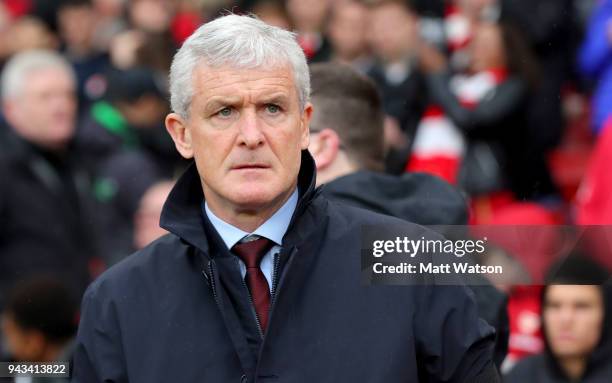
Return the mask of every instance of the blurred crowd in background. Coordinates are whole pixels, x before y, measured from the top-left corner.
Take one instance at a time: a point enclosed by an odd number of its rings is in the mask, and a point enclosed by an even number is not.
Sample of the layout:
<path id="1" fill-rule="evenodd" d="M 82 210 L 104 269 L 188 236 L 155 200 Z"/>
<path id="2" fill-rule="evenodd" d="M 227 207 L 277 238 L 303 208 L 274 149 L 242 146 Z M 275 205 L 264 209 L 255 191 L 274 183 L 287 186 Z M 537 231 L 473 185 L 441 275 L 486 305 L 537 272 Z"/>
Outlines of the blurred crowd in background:
<path id="1" fill-rule="evenodd" d="M 542 225 L 607 225 L 612 223 L 612 178 L 609 174 L 612 153 L 612 0 L 289 0 L 283 1 L 261 0 L 0 0 L 0 69 L 2 73 L 2 107 L 0 111 L 0 310 L 4 310 L 3 340 L 6 357 L 18 360 L 58 360 L 67 352 L 78 321 L 78 299 L 89 282 L 108 267 L 165 233 L 157 226 L 161 209 L 175 179 L 188 165 L 177 153 L 164 127 L 164 117 L 169 111 L 167 77 L 174 51 L 200 25 L 225 12 L 252 13 L 272 25 L 293 30 L 310 63 L 331 61 L 346 64 L 373 80 L 381 94 L 385 111 L 384 141 L 386 149 L 385 172 L 398 175 L 407 172 L 426 172 L 440 177 L 463 192 L 470 210 L 469 224 Z M 526 250 L 500 246 L 500 259 L 521 264 L 525 285 L 507 288 L 510 337 L 504 371 L 526 355 L 565 353 L 563 339 L 555 350 L 553 326 L 562 326 L 572 306 L 591 311 L 590 323 L 582 323 L 580 352 L 607 355 L 607 366 L 612 370 L 612 353 L 604 353 L 611 330 L 602 318 L 610 307 L 609 298 L 595 290 L 558 290 L 531 286 L 557 261 L 534 254 L 555 245 L 553 237 Z M 603 232 L 588 248 L 601 270 L 612 267 L 608 230 Z"/>

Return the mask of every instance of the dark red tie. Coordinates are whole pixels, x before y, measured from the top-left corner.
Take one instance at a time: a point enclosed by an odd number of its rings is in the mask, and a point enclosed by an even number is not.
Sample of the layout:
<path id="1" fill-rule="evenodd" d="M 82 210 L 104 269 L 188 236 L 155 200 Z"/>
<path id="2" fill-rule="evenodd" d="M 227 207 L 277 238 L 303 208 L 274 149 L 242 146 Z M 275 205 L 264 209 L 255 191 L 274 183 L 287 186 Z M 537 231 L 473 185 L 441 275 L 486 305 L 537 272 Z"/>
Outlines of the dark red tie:
<path id="1" fill-rule="evenodd" d="M 263 237 L 255 240 L 245 242 L 241 242 L 233 246 L 232 251 L 246 264 L 246 271 L 245 280 L 249 289 L 255 310 L 261 326 L 262 331 L 265 331 L 267 324 L 270 305 L 270 290 L 265 276 L 259 267 L 263 257 L 275 243 Z"/>

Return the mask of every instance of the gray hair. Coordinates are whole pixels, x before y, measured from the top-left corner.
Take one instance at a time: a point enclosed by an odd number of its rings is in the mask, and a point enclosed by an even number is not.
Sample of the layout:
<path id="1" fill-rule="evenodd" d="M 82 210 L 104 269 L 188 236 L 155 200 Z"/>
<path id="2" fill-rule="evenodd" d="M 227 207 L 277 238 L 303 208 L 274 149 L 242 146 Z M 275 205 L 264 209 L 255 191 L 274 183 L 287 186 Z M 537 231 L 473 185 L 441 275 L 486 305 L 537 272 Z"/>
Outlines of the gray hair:
<path id="1" fill-rule="evenodd" d="M 76 78 L 73 68 L 65 58 L 55 51 L 47 50 L 29 50 L 15 55 L 8 61 L 3 70 L 1 80 L 1 96 L 3 100 L 17 95 L 21 92 L 24 82 L 30 73 L 40 70 L 55 68 L 65 70 L 76 84 Z"/>
<path id="2" fill-rule="evenodd" d="M 250 69 L 279 66 L 290 64 L 293 72 L 301 110 L 309 100 L 310 88 L 309 70 L 305 56 L 295 38 L 295 34 L 277 27 L 271 26 L 252 16 L 242 16 L 230 14 L 216 19 L 201 26 L 187 39 L 174 57 L 170 71 L 170 89 L 172 110 L 184 118 L 188 118 L 188 111 L 193 95 L 193 73 L 196 66 L 202 63 L 213 68 L 227 65 L 240 69 Z"/>

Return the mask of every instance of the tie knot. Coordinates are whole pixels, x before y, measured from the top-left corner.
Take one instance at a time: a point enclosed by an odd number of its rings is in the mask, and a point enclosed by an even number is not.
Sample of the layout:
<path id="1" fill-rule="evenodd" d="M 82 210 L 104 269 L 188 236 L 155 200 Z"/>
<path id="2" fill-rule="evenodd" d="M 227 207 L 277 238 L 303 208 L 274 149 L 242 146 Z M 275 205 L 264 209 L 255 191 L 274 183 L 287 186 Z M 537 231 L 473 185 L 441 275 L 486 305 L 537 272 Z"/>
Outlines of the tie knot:
<path id="1" fill-rule="evenodd" d="M 245 264 L 247 268 L 258 268 L 262 258 L 269 250 L 274 243 L 267 238 L 261 237 L 255 240 L 244 242 L 240 242 L 233 246 L 232 250 Z"/>

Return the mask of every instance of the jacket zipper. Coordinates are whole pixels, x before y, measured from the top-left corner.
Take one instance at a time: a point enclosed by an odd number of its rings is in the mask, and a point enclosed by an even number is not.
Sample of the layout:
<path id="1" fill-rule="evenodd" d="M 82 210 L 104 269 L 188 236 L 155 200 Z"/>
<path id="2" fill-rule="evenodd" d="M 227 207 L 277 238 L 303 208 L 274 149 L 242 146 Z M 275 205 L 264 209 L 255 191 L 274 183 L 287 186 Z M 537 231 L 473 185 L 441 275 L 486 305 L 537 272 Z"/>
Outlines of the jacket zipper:
<path id="1" fill-rule="evenodd" d="M 242 284 L 244 287 L 248 295 L 250 304 L 251 311 L 252 313 L 255 318 L 259 334 L 262 339 L 263 339 L 264 335 L 259 318 L 258 317 L 256 311 L 254 307 L 254 302 L 253 302 L 251 294 L 245 281 L 244 278 L 240 278 L 242 279 Z"/>
<path id="2" fill-rule="evenodd" d="M 208 263 L 208 269 L 210 276 L 210 278 L 204 270 L 202 272 L 210 286 L 213 294 L 214 299 L 220 310 L 221 306 L 218 297 L 215 281 L 214 265 L 211 259 Z M 250 304 L 251 312 L 255 318 L 259 334 L 263 340 L 264 335 L 261 326 L 261 324 L 254 308 L 254 304 L 249 290 L 244 278 L 241 278 L 243 287 L 244 287 L 248 295 Z"/>
<path id="3" fill-rule="evenodd" d="M 280 252 L 279 252 L 274 255 L 274 263 L 272 279 L 272 287 L 271 294 L 272 298 L 271 305 L 271 309 L 276 295 L 277 286 L 278 282 L 278 274 L 280 262 Z"/>
<path id="4" fill-rule="evenodd" d="M 208 275 L 205 269 L 202 270 L 202 274 L 203 274 L 212 291 L 214 299 L 222 315 L 223 315 L 223 312 L 221 304 L 218 298 L 217 290 L 215 280 L 215 270 L 214 263 L 211 259 L 208 263 Z M 246 382 L 246 375 L 243 374 L 241 378 L 241 382 L 244 381 Z M 243 279 L 243 285 L 247 286 L 246 285 Z M 242 357 L 239 358 L 242 364 Z M 258 323 L 258 329 L 260 326 L 258 321 Z M 261 329 L 260 332 L 261 335 Z M 244 363 L 243 366 L 244 369 Z"/>
<path id="5" fill-rule="evenodd" d="M 203 273 L 206 278 L 210 283 L 211 289 L 212 290 L 214 299 L 217 305 L 220 309 L 220 301 L 219 303 L 215 282 L 215 278 L 213 262 L 209 260 L 208 265 L 210 277 L 209 279 L 205 272 L 203 270 Z"/>
<path id="6" fill-rule="evenodd" d="M 279 271 L 280 261 L 280 251 L 275 257 L 274 262 L 273 281 L 273 285 L 270 308 L 269 317 L 269 322 L 272 318 L 272 315 L 275 305 L 277 294 L 278 285 L 280 281 Z M 296 250 L 294 246 L 291 250 L 287 256 L 290 257 Z"/>

